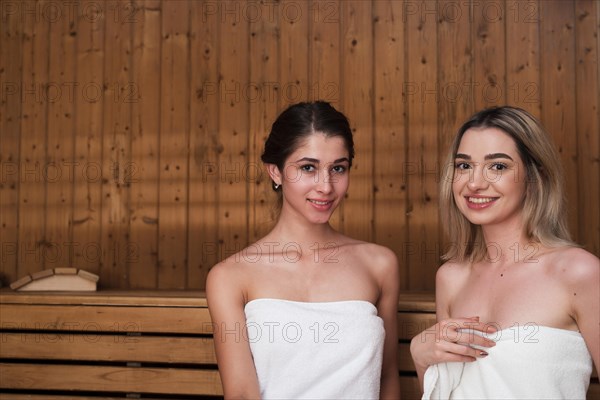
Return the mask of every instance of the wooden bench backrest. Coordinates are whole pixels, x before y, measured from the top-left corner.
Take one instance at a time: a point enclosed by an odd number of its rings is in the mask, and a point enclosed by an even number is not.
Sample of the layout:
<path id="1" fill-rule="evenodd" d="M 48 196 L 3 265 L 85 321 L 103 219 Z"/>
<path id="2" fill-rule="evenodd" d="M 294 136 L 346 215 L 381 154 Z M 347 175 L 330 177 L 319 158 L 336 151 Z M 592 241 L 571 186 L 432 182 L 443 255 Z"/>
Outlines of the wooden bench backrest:
<path id="1" fill-rule="evenodd" d="M 83 399 L 89 393 L 114 396 L 176 398 L 223 395 L 217 368 L 212 335 L 213 329 L 203 292 L 100 292 L 81 294 L 0 292 L 0 394 L 1 399 L 25 396 L 29 399 L 58 399 L 60 395 L 77 394 Z M 419 399 L 421 393 L 409 349 L 411 337 L 435 323 L 434 295 L 409 293 L 401 296 L 398 315 L 398 329 L 399 343 L 398 357 L 403 399 Z M 588 397 L 597 396 L 600 390 L 596 377 L 592 384 Z M 47 393 L 33 397 L 31 393 Z"/>
<path id="2" fill-rule="evenodd" d="M 72 295 L 44 294 L 13 295 L 3 294 L 0 300 L 1 311 L 0 316 L 0 389 L 17 392 L 31 390 L 40 390 L 77 393 L 98 392 L 131 394 L 172 395 L 221 395 L 222 391 L 213 348 L 211 323 L 205 300 L 190 293 L 182 297 L 171 297 L 167 294 L 117 295 L 113 297 L 100 294 Z"/>

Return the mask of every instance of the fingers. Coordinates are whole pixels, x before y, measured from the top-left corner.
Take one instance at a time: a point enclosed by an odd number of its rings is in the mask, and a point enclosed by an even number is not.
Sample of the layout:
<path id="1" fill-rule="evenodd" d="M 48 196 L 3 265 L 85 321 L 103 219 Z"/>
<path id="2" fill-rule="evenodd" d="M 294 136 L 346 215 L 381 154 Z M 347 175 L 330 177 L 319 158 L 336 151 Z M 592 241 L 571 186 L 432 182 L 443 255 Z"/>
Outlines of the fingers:
<path id="1" fill-rule="evenodd" d="M 440 336 L 446 336 L 443 340 L 448 340 L 454 342 L 473 343 L 476 339 L 479 344 L 488 343 L 489 345 L 493 345 L 493 341 L 486 338 L 482 341 L 478 338 L 482 336 L 474 331 L 479 332 L 482 334 L 493 334 L 497 332 L 497 327 L 493 324 L 480 322 L 478 317 L 473 317 L 471 318 L 459 318 L 443 320 L 439 324 Z"/>
<path id="2" fill-rule="evenodd" d="M 481 335 L 484 334 L 494 334 L 498 329 L 492 324 L 480 322 L 478 317 L 470 317 L 468 318 L 456 318 L 443 320 L 422 332 L 411 341 L 411 351 L 415 362 L 426 366 L 443 362 L 472 362 L 488 355 L 487 350 L 496 345 L 495 341 Z"/>
<path id="3" fill-rule="evenodd" d="M 480 358 L 487 356 L 486 352 L 472 348 L 468 346 L 450 342 L 439 342 L 436 346 L 428 361 L 427 365 L 436 364 L 446 362 L 472 362 Z"/>
<path id="4" fill-rule="evenodd" d="M 488 354 L 487 351 L 479 349 L 474 348 L 467 345 L 446 342 L 444 347 L 446 354 L 456 356 L 464 361 L 474 361 L 479 358 L 483 358 L 489 355 Z M 450 358 L 456 358 L 455 356 Z"/>
<path id="5" fill-rule="evenodd" d="M 461 341 L 461 343 L 471 346 L 477 346 L 487 348 L 496 346 L 496 342 L 490 339 L 474 334 L 471 332 L 462 332 L 462 336 L 467 335 L 467 341 Z"/>

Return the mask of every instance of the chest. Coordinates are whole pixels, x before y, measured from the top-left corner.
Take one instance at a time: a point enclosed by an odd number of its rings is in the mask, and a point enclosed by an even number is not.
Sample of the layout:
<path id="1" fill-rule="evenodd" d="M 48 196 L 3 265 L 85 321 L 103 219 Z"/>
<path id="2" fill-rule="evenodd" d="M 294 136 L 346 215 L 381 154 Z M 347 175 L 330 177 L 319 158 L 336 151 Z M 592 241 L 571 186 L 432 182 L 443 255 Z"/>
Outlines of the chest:
<path id="1" fill-rule="evenodd" d="M 365 300 L 372 303 L 376 303 L 379 293 L 379 287 L 366 265 L 355 262 L 348 262 L 341 258 L 333 259 L 326 263 L 322 259 L 316 262 L 311 258 L 310 260 L 300 260 L 296 262 L 270 263 L 255 266 L 252 273 L 248 275 L 249 298 L 275 298 L 305 301 Z"/>
<path id="2" fill-rule="evenodd" d="M 522 268 L 505 269 L 491 269 L 487 271 L 471 271 L 455 293 L 449 306 L 451 317 L 460 317 L 479 316 L 481 321 L 489 322 L 502 328 L 532 324 L 557 327 L 567 329 L 571 328 L 573 322 L 569 314 L 569 300 L 564 287 L 557 279 L 533 266 L 526 266 Z"/>

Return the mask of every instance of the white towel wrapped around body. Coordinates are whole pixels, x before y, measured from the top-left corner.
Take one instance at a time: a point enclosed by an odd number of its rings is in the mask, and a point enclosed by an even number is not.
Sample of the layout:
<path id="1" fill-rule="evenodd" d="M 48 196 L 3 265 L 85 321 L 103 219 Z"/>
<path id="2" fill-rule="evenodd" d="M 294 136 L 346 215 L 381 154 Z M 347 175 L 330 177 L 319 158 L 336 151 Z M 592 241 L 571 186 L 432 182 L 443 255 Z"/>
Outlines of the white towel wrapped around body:
<path id="1" fill-rule="evenodd" d="M 496 346 L 486 349 L 489 355 L 470 363 L 445 363 L 429 366 L 424 377 L 424 392 L 423 399 L 585 399 L 592 370 L 592 361 L 584 340 L 579 332 L 572 331 L 530 324 L 505 329 L 486 336 L 496 342 Z M 476 334 L 480 332 L 471 331 Z"/>
<path id="2" fill-rule="evenodd" d="M 360 300 L 310 303 L 275 299 L 256 299 L 247 303 L 245 309 L 248 337 L 263 399 L 375 399 L 379 397 L 383 345 L 385 333 L 382 319 L 378 316 L 376 307 L 369 302 Z"/>

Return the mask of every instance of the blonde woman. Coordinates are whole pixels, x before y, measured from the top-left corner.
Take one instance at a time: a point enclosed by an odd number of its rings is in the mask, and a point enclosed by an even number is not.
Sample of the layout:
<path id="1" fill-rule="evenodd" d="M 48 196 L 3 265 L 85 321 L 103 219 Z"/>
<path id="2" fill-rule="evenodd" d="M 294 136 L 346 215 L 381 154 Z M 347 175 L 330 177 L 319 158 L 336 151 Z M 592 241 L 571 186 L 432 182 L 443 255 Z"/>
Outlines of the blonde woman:
<path id="1" fill-rule="evenodd" d="M 452 243 L 436 278 L 436 310 L 438 323 L 415 337 L 411 343 L 411 351 L 420 380 L 424 383 L 424 398 L 477 399 L 489 398 L 534 399 L 553 398 L 585 399 L 593 362 L 598 368 L 600 360 L 600 322 L 599 259 L 572 242 L 567 229 L 559 157 L 543 128 L 533 116 L 521 109 L 510 107 L 485 109 L 471 117 L 459 130 L 448 154 L 446 174 L 441 183 L 440 203 L 442 220 Z"/>

